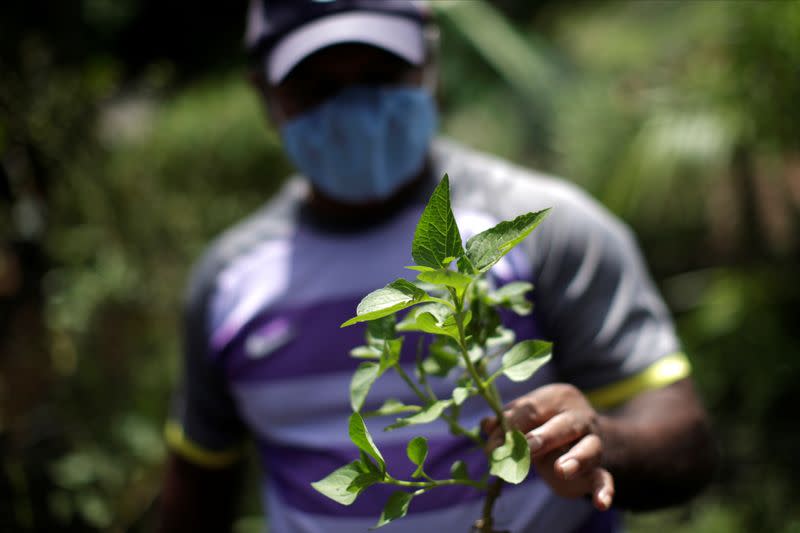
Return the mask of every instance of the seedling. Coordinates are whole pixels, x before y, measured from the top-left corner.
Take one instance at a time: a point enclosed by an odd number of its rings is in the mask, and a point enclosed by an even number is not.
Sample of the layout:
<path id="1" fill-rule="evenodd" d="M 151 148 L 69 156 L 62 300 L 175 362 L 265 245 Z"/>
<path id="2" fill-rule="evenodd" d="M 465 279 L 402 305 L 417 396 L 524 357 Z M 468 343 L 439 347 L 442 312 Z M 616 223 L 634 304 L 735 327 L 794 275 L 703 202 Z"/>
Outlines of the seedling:
<path id="1" fill-rule="evenodd" d="M 544 219 L 549 210 L 529 213 L 499 224 L 470 238 L 464 246 L 451 207 L 448 175 L 443 176 L 418 221 L 412 245 L 412 256 L 416 264 L 407 268 L 418 272 L 416 284 L 401 278 L 365 296 L 357 307 L 356 316 L 343 323 L 342 327 L 368 321 L 365 345 L 352 349 L 351 356 L 366 360 L 357 367 L 350 385 L 350 400 L 353 412 L 349 420 L 349 438 L 361 452 L 359 458 L 312 484 L 317 491 L 345 506 L 354 502 L 361 492 L 378 483 L 399 487 L 389 498 L 375 528 L 405 516 L 413 499 L 430 490 L 447 485 L 467 485 L 486 492 L 482 516 L 475 523 L 475 529 L 482 533 L 494 532 L 492 510 L 504 482 L 517 484 L 525 480 L 530 468 L 530 452 L 524 433 L 510 428 L 503 414 L 503 404 L 495 383 L 499 378 L 525 382 L 551 357 L 552 344 L 538 340 L 515 342 L 514 333 L 502 325 L 498 310 L 505 307 L 522 316 L 533 310 L 525 295 L 534 288 L 530 283 L 517 281 L 494 289 L 485 276 L 492 266 L 525 238 Z M 416 436 L 407 443 L 407 457 L 417 467 L 409 480 L 394 477 L 370 434 L 363 417 L 376 415 L 402 415 L 384 429 L 388 431 L 401 427 L 426 424 L 442 418 L 453 434 L 471 441 L 486 453 L 488 473 L 477 479 L 470 477 L 463 461 L 455 461 L 448 479 L 433 479 L 424 469 L 429 446 L 425 436 Z M 460 406 L 473 395 L 483 399 L 498 419 L 505 434 L 505 444 L 486 452 L 486 443 L 478 428 L 466 428 L 459 422 Z M 390 398 L 377 411 L 361 413 L 370 388 L 382 374 L 394 370 L 418 397 L 418 404 L 408 405 Z M 426 346 L 418 345 L 416 371 L 411 375 L 399 363 L 404 331 L 429 333 L 434 339 Z M 438 398 L 430 384 L 432 379 L 448 379 L 454 386 L 448 398 Z M 410 309 L 398 320 L 398 312 Z"/>

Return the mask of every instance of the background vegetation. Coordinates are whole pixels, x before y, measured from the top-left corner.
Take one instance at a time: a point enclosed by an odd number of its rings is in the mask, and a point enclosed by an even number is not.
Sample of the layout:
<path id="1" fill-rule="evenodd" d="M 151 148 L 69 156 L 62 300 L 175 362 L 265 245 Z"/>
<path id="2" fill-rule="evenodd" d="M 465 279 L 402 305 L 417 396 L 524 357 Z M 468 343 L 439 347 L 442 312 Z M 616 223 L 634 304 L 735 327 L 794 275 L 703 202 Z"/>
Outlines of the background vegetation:
<path id="1" fill-rule="evenodd" d="M 0 531 L 146 531 L 151 526 L 164 451 L 160 433 L 178 366 L 177 322 L 182 288 L 189 265 L 213 235 L 263 202 L 290 170 L 245 80 L 240 47 L 245 1 L 186 9 L 156 0 L 62 0 L 6 3 L 0 8 Z M 800 337 L 796 318 L 800 247 L 800 1 L 591 2 L 434 0 L 442 30 L 441 93 L 444 132 L 474 146 L 580 183 L 634 227 L 694 362 L 697 380 L 714 419 L 724 461 L 713 487 L 701 499 L 678 509 L 628 518 L 631 531 L 699 532 L 800 531 L 800 504 L 793 493 L 800 470 L 796 405 L 800 405 Z M 258 528 L 258 505 L 252 501 L 242 510 L 241 531 Z"/>

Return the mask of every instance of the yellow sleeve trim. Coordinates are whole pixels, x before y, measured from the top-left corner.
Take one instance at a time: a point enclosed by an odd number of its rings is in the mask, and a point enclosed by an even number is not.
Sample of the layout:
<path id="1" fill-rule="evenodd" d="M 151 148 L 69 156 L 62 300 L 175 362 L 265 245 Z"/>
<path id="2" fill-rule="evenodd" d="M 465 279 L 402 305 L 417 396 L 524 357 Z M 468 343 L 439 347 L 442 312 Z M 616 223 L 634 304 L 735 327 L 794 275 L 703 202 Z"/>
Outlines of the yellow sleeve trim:
<path id="1" fill-rule="evenodd" d="M 198 465 L 210 468 L 223 468 L 229 466 L 237 461 L 241 456 L 241 450 L 238 446 L 232 449 L 223 451 L 214 451 L 208 450 L 189 440 L 186 436 L 181 425 L 173 421 L 168 421 L 165 426 L 164 431 L 164 437 L 169 447 L 184 458 Z"/>
<path id="2" fill-rule="evenodd" d="M 587 397 L 595 408 L 612 408 L 622 403 L 643 391 L 659 388 L 670 384 L 689 376 L 691 372 L 691 366 L 685 354 L 679 352 L 667 356 L 660 359 L 640 373 L 607 386 L 586 392 Z"/>

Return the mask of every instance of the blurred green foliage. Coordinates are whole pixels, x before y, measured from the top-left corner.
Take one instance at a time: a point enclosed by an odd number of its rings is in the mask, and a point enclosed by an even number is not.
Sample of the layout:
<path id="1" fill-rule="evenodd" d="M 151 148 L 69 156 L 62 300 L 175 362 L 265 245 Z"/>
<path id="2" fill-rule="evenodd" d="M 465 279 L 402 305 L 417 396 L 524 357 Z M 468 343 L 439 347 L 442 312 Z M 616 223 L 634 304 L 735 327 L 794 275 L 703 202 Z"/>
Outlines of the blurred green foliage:
<path id="1" fill-rule="evenodd" d="M 0 531 L 146 531 L 151 526 L 164 452 L 160 432 L 179 365 L 178 325 L 182 290 L 190 264 L 214 235 L 264 202 L 290 170 L 247 82 L 238 48 L 245 2 L 214 10 L 200 7 L 188 23 L 182 10 L 150 0 L 115 2 L 73 0 L 51 3 L 51 16 L 42 18 L 29 3 L 4 4 L 0 13 L 0 440 Z M 724 461 L 715 484 L 700 500 L 675 510 L 628 518 L 631 531 L 800 531 L 800 507 L 792 491 L 800 471 L 800 436 L 792 406 L 800 404 L 800 337 L 797 332 L 800 201 L 800 3 L 791 1 L 573 2 L 502 0 L 493 3 L 436 1 L 442 33 L 441 96 L 444 132 L 475 146 L 580 183 L 634 227 L 693 359 L 698 384 L 714 418 Z M 236 530 L 255 531 L 261 522 L 245 513 Z M 174 28 L 187 23 L 206 39 L 188 39 Z"/>

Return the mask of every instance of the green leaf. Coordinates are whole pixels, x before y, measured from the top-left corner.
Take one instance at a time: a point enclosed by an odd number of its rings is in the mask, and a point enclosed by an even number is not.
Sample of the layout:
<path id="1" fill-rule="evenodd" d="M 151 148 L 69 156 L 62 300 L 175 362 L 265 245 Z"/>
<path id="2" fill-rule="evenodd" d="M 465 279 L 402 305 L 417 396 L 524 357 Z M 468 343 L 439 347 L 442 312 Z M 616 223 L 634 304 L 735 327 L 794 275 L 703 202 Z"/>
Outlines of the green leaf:
<path id="1" fill-rule="evenodd" d="M 364 359 L 380 359 L 381 355 L 381 350 L 372 346 L 368 346 L 358 346 L 354 348 L 350 351 L 350 356 L 355 358 Z"/>
<path id="2" fill-rule="evenodd" d="M 517 315 L 524 316 L 530 315 L 533 310 L 533 303 L 526 301 L 525 302 L 513 303 L 510 306 L 511 310 L 517 314 Z"/>
<path id="3" fill-rule="evenodd" d="M 463 255 L 458 259 L 457 266 L 459 272 L 463 274 L 474 275 L 478 273 L 467 256 Z"/>
<path id="4" fill-rule="evenodd" d="M 343 323 L 340 327 L 345 327 L 357 323 L 382 318 L 398 311 L 429 299 L 427 293 L 412 283 L 404 279 L 397 279 L 386 286 L 370 293 L 362 299 L 357 307 L 356 316 Z"/>
<path id="5" fill-rule="evenodd" d="M 392 521 L 403 517 L 407 514 L 409 505 L 413 497 L 414 496 L 410 493 L 399 491 L 392 494 L 387 501 L 377 524 L 371 529 L 376 529 L 385 525 Z"/>
<path id="6" fill-rule="evenodd" d="M 504 221 L 489 229 L 474 236 L 467 241 L 466 254 L 470 261 L 479 272 L 486 272 L 507 253 L 527 236 L 548 214 L 549 209 L 537 212 L 521 215 L 510 221 Z"/>
<path id="7" fill-rule="evenodd" d="M 400 418 L 393 424 L 387 427 L 383 430 L 388 431 L 409 425 L 424 424 L 429 423 L 439 418 L 443 411 L 453 403 L 452 400 L 439 400 L 424 408 L 423 410 L 416 414 L 405 418 Z"/>
<path id="8" fill-rule="evenodd" d="M 516 313 L 523 316 L 530 314 L 534 306 L 526 299 L 525 294 L 529 291 L 533 289 L 533 285 L 527 282 L 518 281 L 512 282 L 502 287 L 496 291 L 488 295 L 489 302 L 496 305 L 502 305 L 510 308 Z"/>
<path id="9" fill-rule="evenodd" d="M 438 270 L 448 266 L 444 263 L 453 258 L 461 257 L 464 253 L 461 237 L 450 205 L 449 178 L 446 173 L 434 191 L 420 218 L 416 228 L 412 245 L 412 257 L 417 264 Z"/>
<path id="10" fill-rule="evenodd" d="M 460 359 L 459 350 L 453 339 L 446 337 L 438 337 L 429 347 L 429 355 L 422 363 L 424 369 L 427 374 L 439 377 L 445 377 L 449 372 L 453 368 L 458 364 Z"/>
<path id="11" fill-rule="evenodd" d="M 434 272 L 438 270 L 431 267 L 415 265 L 414 265 L 403 267 L 409 270 L 421 272 Z"/>
<path id="12" fill-rule="evenodd" d="M 462 460 L 456 460 L 452 465 L 450 469 L 451 474 L 452 478 L 462 480 L 470 479 L 466 466 L 465 462 Z"/>
<path id="13" fill-rule="evenodd" d="M 399 361 L 403 338 L 383 342 L 384 343 L 383 350 L 379 361 L 381 374 L 387 369 L 395 365 Z"/>
<path id="14" fill-rule="evenodd" d="M 407 412 L 418 412 L 422 410 L 422 407 L 415 405 L 408 405 L 392 398 L 386 400 L 382 406 L 376 410 L 364 414 L 364 416 L 382 416 L 402 413 Z"/>
<path id="15" fill-rule="evenodd" d="M 314 489 L 331 499 L 343 505 L 349 505 L 353 503 L 357 497 L 360 491 L 351 491 L 349 489 L 354 480 L 363 474 L 361 465 L 359 461 L 358 460 L 339 468 L 324 478 L 311 484 Z"/>
<path id="16" fill-rule="evenodd" d="M 471 395 L 472 389 L 465 387 L 456 387 L 453 391 L 452 398 L 455 405 L 460 405 Z"/>
<path id="17" fill-rule="evenodd" d="M 385 473 L 385 461 L 380 452 L 377 448 L 367 428 L 361 415 L 357 411 L 350 416 L 349 423 L 349 436 L 352 442 L 361 450 L 376 460 L 381 471 Z"/>
<path id="18" fill-rule="evenodd" d="M 363 362 L 358 367 L 352 377 L 350 385 L 350 401 L 353 411 L 358 412 L 362 407 L 368 393 L 374 382 L 382 374 L 382 369 L 380 364 L 372 362 Z"/>
<path id="19" fill-rule="evenodd" d="M 395 331 L 396 319 L 394 315 L 388 315 L 384 317 L 370 321 L 367 325 L 367 334 L 372 341 L 379 341 L 395 339 L 396 335 Z"/>
<path id="20" fill-rule="evenodd" d="M 481 346 L 485 345 L 488 339 L 494 332 L 501 322 L 500 316 L 496 308 L 486 302 L 487 298 L 479 297 L 472 299 L 470 309 L 473 313 L 473 323 L 471 327 L 467 329 L 466 333 L 473 336 L 476 345 Z M 484 287 L 477 287 L 478 291 L 482 291 Z"/>
<path id="21" fill-rule="evenodd" d="M 523 281 L 513 281 L 501 287 L 489 295 L 491 296 L 489 297 L 497 303 L 501 303 L 506 302 L 524 295 L 533 289 L 533 285 L 531 283 Z"/>
<path id="22" fill-rule="evenodd" d="M 346 490 L 357 495 L 367 488 L 384 480 L 385 479 L 385 475 L 378 472 L 366 472 L 358 475 L 348 486 Z"/>
<path id="23" fill-rule="evenodd" d="M 529 446 L 524 434 L 518 430 L 514 430 L 506 433 L 505 441 L 503 445 L 492 451 L 490 462 L 490 473 L 512 484 L 518 484 L 523 481 L 529 472 L 531 459 Z"/>
<path id="24" fill-rule="evenodd" d="M 412 477 L 417 478 L 423 476 L 423 470 L 424 462 L 428 454 L 428 446 L 427 441 L 424 437 L 418 436 L 409 441 L 407 448 L 407 454 L 412 463 L 414 463 L 418 467 L 412 475 Z"/>
<path id="25" fill-rule="evenodd" d="M 510 347 L 514 342 L 516 338 L 516 334 L 513 330 L 500 326 L 498 326 L 487 339 L 487 347 L 493 348 L 500 346 Z"/>
<path id="26" fill-rule="evenodd" d="M 397 330 L 402 332 L 415 331 L 422 331 L 417 324 L 417 317 L 424 313 L 431 313 L 438 321 L 443 322 L 447 316 L 452 315 L 452 310 L 444 304 L 438 303 L 424 303 L 410 310 L 405 316 L 397 325 Z"/>
<path id="27" fill-rule="evenodd" d="M 441 285 L 455 288 L 459 296 L 463 295 L 465 290 L 473 280 L 471 277 L 451 270 L 440 270 L 436 271 L 424 271 L 417 275 L 417 279 L 423 282 L 437 285 Z"/>
<path id="28" fill-rule="evenodd" d="M 459 340 L 459 333 L 455 317 L 452 313 L 448 313 L 444 319 L 435 315 L 430 312 L 423 312 L 416 315 L 416 329 L 429 333 L 440 335 L 445 335 L 452 338 L 457 341 Z M 464 328 L 471 322 L 472 314 L 470 309 L 464 314 L 463 321 Z"/>
<path id="29" fill-rule="evenodd" d="M 362 473 L 368 473 L 370 472 L 379 474 L 385 476 L 386 474 L 373 460 L 369 455 L 362 450 L 359 449 L 359 455 L 361 463 Z"/>
<path id="30" fill-rule="evenodd" d="M 481 346 L 474 343 L 472 343 L 467 352 L 471 362 L 476 363 L 485 356 L 485 352 Z M 462 360 L 459 360 L 459 366 L 465 366 Z M 471 341 L 471 337 L 468 336 L 467 339 L 469 345 Z"/>
<path id="31" fill-rule="evenodd" d="M 456 340 L 459 338 L 457 328 L 453 319 L 451 326 L 446 328 L 442 322 L 439 322 L 433 314 L 426 312 L 417 316 L 416 323 L 418 329 L 425 332 L 440 335 L 446 335 Z"/>
<path id="32" fill-rule="evenodd" d="M 528 379 L 543 365 L 548 362 L 551 358 L 552 343 L 538 340 L 527 340 L 518 343 L 503 355 L 501 371 L 506 376 L 513 381 L 518 382 L 524 381 Z"/>

